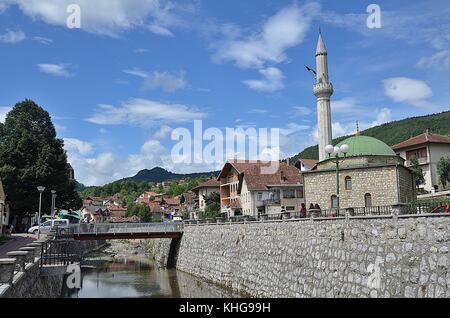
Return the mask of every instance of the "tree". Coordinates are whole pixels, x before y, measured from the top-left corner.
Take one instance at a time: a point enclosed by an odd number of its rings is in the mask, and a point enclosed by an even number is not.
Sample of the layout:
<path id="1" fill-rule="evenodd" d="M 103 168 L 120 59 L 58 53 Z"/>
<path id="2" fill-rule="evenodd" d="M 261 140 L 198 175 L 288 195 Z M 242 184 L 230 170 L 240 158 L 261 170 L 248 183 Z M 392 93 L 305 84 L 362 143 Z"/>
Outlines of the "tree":
<path id="1" fill-rule="evenodd" d="M 442 185 L 444 189 L 446 188 L 448 183 L 450 183 L 450 158 L 444 158 L 442 157 L 438 163 L 437 165 L 437 169 L 439 177 L 439 180 Z"/>
<path id="2" fill-rule="evenodd" d="M 136 204 L 132 204 L 128 207 L 126 215 L 128 217 L 134 216 L 138 216 L 143 222 L 150 222 L 152 221 L 152 217 L 150 209 L 148 205 L 144 203 L 137 205 Z"/>
<path id="3" fill-rule="evenodd" d="M 212 218 L 219 217 L 220 215 L 220 194 L 215 192 L 210 194 L 206 197 L 205 202 L 206 206 L 205 211 L 203 214 L 204 218 Z"/>
<path id="4" fill-rule="evenodd" d="M 51 197 L 50 190 L 57 190 L 56 207 L 64 209 L 79 209 L 82 205 L 82 201 L 77 191 L 77 184 L 75 180 L 71 180 L 68 171 L 69 167 L 63 140 L 56 138 L 56 132 L 48 112 L 30 100 L 26 100 L 17 104 L 7 115 L 4 124 L 0 124 L 0 175 L 8 195 L 12 203 L 12 213 L 20 218 L 25 215 L 37 212 L 39 203 L 37 186 L 45 186 L 46 190 L 42 197 L 42 209 L 44 213 L 50 211 L 51 203 Z"/>
<path id="5" fill-rule="evenodd" d="M 425 183 L 424 173 L 423 172 L 419 165 L 419 162 L 417 158 L 416 157 L 412 157 L 410 161 L 411 161 L 411 165 L 410 168 L 412 172 L 413 176 L 415 180 L 416 188 L 419 188 L 419 186 Z"/>

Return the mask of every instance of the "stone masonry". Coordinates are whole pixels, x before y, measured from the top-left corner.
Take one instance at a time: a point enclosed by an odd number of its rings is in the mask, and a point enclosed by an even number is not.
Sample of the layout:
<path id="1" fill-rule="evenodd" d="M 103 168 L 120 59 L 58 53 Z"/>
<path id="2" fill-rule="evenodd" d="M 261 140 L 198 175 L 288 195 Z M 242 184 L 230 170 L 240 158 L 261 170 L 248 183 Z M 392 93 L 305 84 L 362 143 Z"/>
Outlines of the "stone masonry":
<path id="1" fill-rule="evenodd" d="M 409 218 L 399 217 L 398 219 L 386 218 L 358 218 L 327 220 L 222 225 L 186 226 L 179 251 L 177 263 L 177 269 L 232 289 L 237 292 L 258 297 L 450 297 L 450 217 L 423 217 Z M 161 255 L 168 252 L 167 239 L 165 243 L 155 244 L 156 259 L 166 259 Z"/>

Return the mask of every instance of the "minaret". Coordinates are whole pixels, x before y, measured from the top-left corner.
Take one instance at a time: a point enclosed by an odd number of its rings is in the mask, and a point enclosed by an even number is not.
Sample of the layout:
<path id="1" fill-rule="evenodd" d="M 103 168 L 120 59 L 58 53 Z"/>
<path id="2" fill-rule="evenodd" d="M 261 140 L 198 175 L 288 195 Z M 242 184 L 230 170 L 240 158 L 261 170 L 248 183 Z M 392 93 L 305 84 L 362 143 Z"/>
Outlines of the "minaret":
<path id="1" fill-rule="evenodd" d="M 334 91 L 332 85 L 329 80 L 327 56 L 327 52 L 320 30 L 316 53 L 316 62 L 317 82 L 314 88 L 314 94 L 317 98 L 318 127 L 319 147 L 319 160 L 322 161 L 327 159 L 327 155 L 325 151 L 325 146 L 332 144 L 332 131 L 331 112 L 330 99 Z"/>

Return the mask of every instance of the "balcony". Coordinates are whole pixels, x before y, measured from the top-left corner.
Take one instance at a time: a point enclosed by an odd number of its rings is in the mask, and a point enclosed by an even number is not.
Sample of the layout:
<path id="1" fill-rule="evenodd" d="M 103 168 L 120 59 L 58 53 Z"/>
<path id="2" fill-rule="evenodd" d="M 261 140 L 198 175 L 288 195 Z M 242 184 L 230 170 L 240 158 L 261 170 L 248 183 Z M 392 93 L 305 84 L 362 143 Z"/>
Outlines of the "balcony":
<path id="1" fill-rule="evenodd" d="M 424 165 L 429 163 L 428 158 L 426 157 L 419 157 L 421 158 L 417 158 L 419 163 L 419 165 Z M 406 162 L 406 166 L 408 167 L 412 166 L 411 160 L 407 160 Z"/>

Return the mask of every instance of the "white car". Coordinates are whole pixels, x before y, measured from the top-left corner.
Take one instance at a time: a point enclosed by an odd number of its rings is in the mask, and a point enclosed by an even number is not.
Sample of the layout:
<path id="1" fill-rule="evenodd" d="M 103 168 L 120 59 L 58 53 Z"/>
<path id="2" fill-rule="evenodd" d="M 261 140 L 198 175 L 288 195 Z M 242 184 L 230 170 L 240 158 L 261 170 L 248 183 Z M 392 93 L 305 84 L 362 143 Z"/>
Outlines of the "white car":
<path id="1" fill-rule="evenodd" d="M 52 219 L 54 220 L 50 220 L 43 222 L 45 223 L 41 223 L 40 229 L 40 233 L 48 233 L 54 227 L 64 228 L 68 228 L 70 226 L 69 221 L 70 220 L 64 219 Z M 38 232 L 38 226 L 32 226 L 28 231 L 28 233 L 33 234 L 37 234 Z"/>

